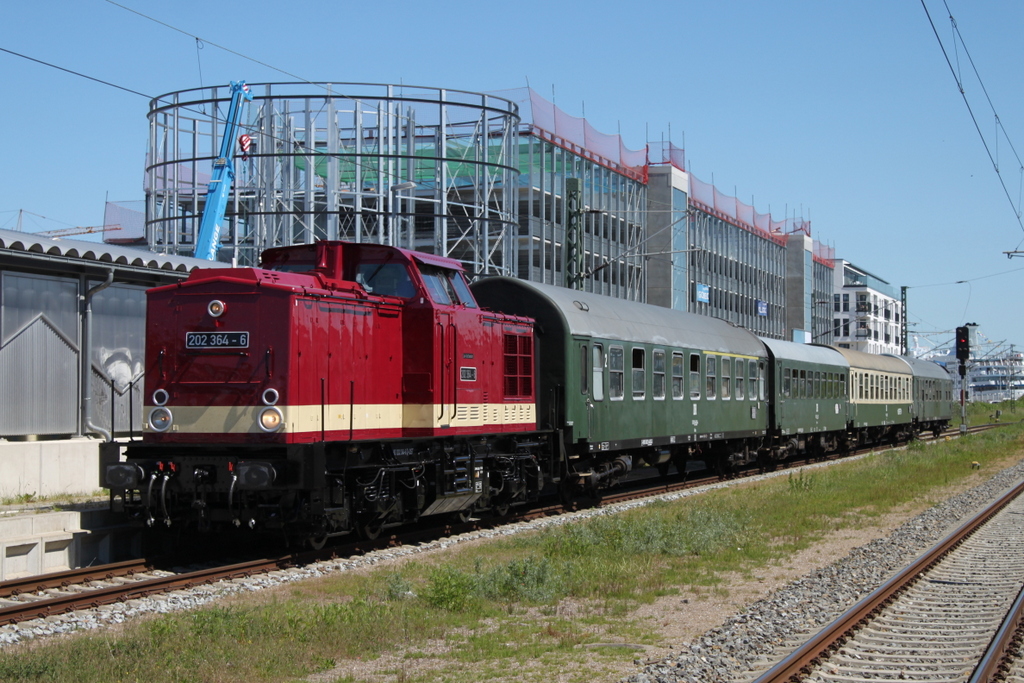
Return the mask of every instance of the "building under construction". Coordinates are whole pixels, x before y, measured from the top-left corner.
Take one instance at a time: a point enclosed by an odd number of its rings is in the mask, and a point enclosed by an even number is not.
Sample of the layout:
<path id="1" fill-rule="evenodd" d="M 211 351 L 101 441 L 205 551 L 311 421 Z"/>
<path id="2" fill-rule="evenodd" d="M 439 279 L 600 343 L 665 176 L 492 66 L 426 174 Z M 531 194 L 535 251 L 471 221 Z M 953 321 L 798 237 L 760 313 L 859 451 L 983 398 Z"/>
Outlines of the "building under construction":
<path id="1" fill-rule="evenodd" d="M 385 243 L 460 259 L 471 276 L 501 274 L 721 317 L 768 337 L 830 342 L 831 315 L 817 304 L 831 301 L 832 261 L 803 220 L 776 221 L 686 173 L 683 151 L 669 143 L 632 150 L 619 137 L 597 131 L 584 119 L 567 114 L 529 88 L 483 93 L 396 85 L 333 83 L 250 84 L 252 99 L 242 110 L 233 181 L 217 258 L 221 261 L 250 266 L 266 248 L 331 239 Z M 155 252 L 192 255 L 223 130 L 230 93 L 223 87 L 173 92 L 152 100 L 146 179 L 145 240 Z"/>

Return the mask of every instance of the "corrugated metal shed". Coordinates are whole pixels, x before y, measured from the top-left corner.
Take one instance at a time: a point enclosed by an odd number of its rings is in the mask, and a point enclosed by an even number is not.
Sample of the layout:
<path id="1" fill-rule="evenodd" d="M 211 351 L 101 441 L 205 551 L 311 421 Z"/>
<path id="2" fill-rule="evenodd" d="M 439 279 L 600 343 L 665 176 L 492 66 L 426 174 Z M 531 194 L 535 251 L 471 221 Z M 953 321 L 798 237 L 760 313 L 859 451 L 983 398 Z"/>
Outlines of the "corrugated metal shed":
<path id="1" fill-rule="evenodd" d="M 168 271 L 186 274 L 194 268 L 207 267 L 218 264 L 199 259 L 153 253 L 148 250 L 113 246 L 95 242 L 48 237 L 7 230 L 0 230 L 0 250 L 6 257 L 17 256 L 27 259 L 35 257 L 48 260 L 57 259 L 79 261 L 81 266 L 116 266 L 120 270 Z"/>
<path id="2" fill-rule="evenodd" d="M 145 288 L 181 281 L 192 269 L 222 264 L 87 241 L 52 238 L 0 229 L 0 394 L 11 399 L 0 413 L 0 437 L 69 436 L 91 431 L 84 426 L 83 395 L 91 398 L 91 422 L 102 430 L 125 433 L 141 427 L 141 381 L 144 371 Z M 83 337 L 85 309 L 80 298 L 92 289 L 92 329 L 87 344 Z M 84 366 L 82 357 L 88 350 L 91 362 Z"/>

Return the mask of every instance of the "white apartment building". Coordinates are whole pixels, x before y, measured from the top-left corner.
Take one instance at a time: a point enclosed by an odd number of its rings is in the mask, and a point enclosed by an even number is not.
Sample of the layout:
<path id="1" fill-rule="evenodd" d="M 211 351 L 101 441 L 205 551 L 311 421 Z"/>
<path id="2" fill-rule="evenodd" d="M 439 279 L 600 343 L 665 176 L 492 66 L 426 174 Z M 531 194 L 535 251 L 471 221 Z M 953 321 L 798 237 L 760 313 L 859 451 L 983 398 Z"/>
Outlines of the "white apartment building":
<path id="1" fill-rule="evenodd" d="M 835 286 L 833 298 L 833 343 L 838 346 L 875 354 L 899 354 L 901 350 L 901 332 L 903 313 L 901 301 L 896 295 L 895 289 L 886 281 L 844 260 L 838 259 L 835 268 Z"/>

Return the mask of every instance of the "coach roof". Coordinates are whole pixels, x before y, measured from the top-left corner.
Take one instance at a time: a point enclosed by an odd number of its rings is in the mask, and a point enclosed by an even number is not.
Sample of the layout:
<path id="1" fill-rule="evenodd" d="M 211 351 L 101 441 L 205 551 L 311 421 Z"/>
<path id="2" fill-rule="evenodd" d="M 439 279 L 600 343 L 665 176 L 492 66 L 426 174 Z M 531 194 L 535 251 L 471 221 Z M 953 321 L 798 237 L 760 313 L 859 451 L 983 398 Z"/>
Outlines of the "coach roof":
<path id="1" fill-rule="evenodd" d="M 762 357 L 766 356 L 766 351 L 756 336 L 744 329 L 720 319 L 610 297 L 576 290 L 503 277 L 481 279 L 473 285 L 474 294 L 483 306 L 504 312 L 537 318 L 542 334 L 547 325 L 558 324 L 566 334 L 615 341 L 632 342 Z"/>

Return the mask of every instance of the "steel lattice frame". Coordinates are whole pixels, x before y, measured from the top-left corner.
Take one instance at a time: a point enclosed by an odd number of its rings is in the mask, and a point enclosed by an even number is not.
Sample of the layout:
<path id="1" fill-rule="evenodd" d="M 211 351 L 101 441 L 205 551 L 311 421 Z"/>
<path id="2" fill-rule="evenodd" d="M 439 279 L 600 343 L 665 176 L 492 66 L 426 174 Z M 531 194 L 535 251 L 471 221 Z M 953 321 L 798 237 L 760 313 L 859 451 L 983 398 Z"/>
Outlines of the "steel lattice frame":
<path id="1" fill-rule="evenodd" d="M 243 115 L 242 128 L 252 141 L 246 157 L 236 152 L 237 174 L 227 212 L 218 259 L 248 266 L 266 248 L 330 239 L 385 243 L 441 254 L 461 260 L 472 274 L 517 275 L 513 240 L 517 217 L 518 112 L 516 104 L 494 95 L 411 86 L 335 83 L 251 83 L 254 98 Z M 205 199 L 210 170 L 223 131 L 228 87 L 177 91 L 152 100 L 150 110 L 150 138 L 146 175 L 146 237 L 153 251 L 191 255 Z"/>

